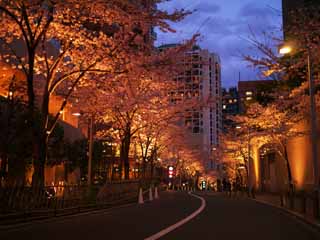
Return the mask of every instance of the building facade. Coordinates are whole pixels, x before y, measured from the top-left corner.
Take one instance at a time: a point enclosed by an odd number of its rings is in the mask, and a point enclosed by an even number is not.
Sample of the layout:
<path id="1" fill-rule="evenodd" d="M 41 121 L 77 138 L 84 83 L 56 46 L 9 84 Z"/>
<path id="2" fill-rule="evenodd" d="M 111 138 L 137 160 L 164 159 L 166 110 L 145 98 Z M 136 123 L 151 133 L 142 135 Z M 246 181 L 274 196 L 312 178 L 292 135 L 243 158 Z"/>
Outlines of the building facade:
<path id="1" fill-rule="evenodd" d="M 223 88 L 222 91 L 222 105 L 223 125 L 223 130 L 226 131 L 228 127 L 228 126 L 232 126 L 232 121 L 227 117 L 234 115 L 239 114 L 239 96 L 238 91 L 236 87 L 232 87 L 228 89 Z"/>
<path id="2" fill-rule="evenodd" d="M 255 101 L 257 101 L 261 104 L 268 101 L 270 97 L 270 92 L 274 91 L 276 84 L 277 86 L 277 81 L 271 80 L 255 80 L 253 81 L 239 81 L 238 84 L 238 91 L 239 107 L 239 111 L 240 113 L 244 113 L 246 109 L 246 106 Z"/>
<path id="3" fill-rule="evenodd" d="M 221 72 L 221 64 L 219 56 L 215 53 L 211 53 L 207 50 L 198 47 L 194 47 L 193 50 L 186 52 L 181 63 L 183 66 L 183 70 L 175 79 L 179 86 L 177 90 L 171 92 L 171 100 L 173 104 L 184 99 L 195 99 L 199 101 L 199 106 L 190 108 L 185 111 L 182 125 L 189 130 L 191 141 L 194 148 L 199 150 L 204 165 L 207 170 L 214 170 L 218 163 L 218 159 L 215 158 L 213 152 L 216 147 L 219 143 L 219 136 L 222 130 L 222 109 Z M 175 43 L 169 45 L 161 46 L 160 49 L 165 49 L 169 47 L 176 47 Z"/>

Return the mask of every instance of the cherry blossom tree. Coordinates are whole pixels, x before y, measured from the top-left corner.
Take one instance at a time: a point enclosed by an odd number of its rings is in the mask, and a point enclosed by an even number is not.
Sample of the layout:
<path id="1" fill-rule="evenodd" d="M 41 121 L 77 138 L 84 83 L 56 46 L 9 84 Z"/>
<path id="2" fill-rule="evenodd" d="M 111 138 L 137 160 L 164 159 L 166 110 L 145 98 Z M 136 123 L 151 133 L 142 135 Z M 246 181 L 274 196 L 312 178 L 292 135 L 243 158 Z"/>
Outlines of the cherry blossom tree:
<path id="1" fill-rule="evenodd" d="M 182 11 L 176 11 L 171 14 L 158 10 L 153 6 L 160 1 L 151 1 L 147 6 L 144 1 L 122 1 L 118 0 L 108 1 L 77 1 L 71 0 L 59 2 L 42 0 L 36 1 L 10 1 L 2 0 L 0 4 L 1 23 L 9 28 L 0 32 L 1 45 L 4 49 L 3 60 L 22 70 L 25 74 L 27 83 L 28 103 L 30 114 L 30 124 L 33 129 L 34 164 L 35 168 L 33 182 L 43 184 L 44 172 L 48 139 L 55 126 L 61 112 L 66 105 L 69 98 L 76 87 L 80 84 L 86 85 L 91 83 L 93 73 L 101 75 L 120 73 L 127 70 L 122 66 L 126 66 L 142 50 L 147 48 L 146 38 L 152 26 L 158 26 L 165 31 L 173 31 L 166 20 L 178 21 L 189 13 Z M 51 125 L 48 120 L 48 108 L 50 104 L 50 96 L 59 93 L 58 89 L 62 91 L 64 100 Z M 36 93 L 39 89 L 42 96 L 42 104 L 40 108 L 42 115 L 42 122 L 38 130 L 34 122 Z M 39 77 L 40 87 L 35 82 Z"/>
<path id="2" fill-rule="evenodd" d="M 296 112 L 302 110 L 296 102 L 296 99 L 284 99 L 284 96 L 276 102 L 264 107 L 256 103 L 249 106 L 246 115 L 240 116 L 236 116 L 235 118 L 237 122 L 246 128 L 250 128 L 250 134 L 251 138 L 255 138 L 256 142 L 260 142 L 260 145 L 267 144 L 271 145 L 273 148 L 283 160 L 286 166 L 289 186 L 289 190 L 293 192 L 294 186 L 288 154 L 288 143 L 292 138 L 305 135 L 307 132 L 298 125 L 303 119 L 304 114 L 299 114 Z"/>

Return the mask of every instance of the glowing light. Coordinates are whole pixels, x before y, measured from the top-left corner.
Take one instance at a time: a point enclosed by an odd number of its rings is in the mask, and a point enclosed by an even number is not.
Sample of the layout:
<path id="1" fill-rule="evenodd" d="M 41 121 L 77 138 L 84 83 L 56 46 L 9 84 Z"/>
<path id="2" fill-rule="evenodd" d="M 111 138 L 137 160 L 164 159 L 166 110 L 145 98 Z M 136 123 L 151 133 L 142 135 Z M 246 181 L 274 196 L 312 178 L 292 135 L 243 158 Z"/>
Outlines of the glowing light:
<path id="1" fill-rule="evenodd" d="M 81 113 L 72 113 L 73 116 L 81 116 Z"/>
<path id="2" fill-rule="evenodd" d="M 169 168 L 169 171 L 173 171 L 173 167 L 171 165 Z"/>
<path id="3" fill-rule="evenodd" d="M 285 47 L 281 47 L 279 50 L 279 53 L 282 54 L 287 54 L 291 52 L 292 50 L 292 48 L 288 46 L 283 46 Z"/>

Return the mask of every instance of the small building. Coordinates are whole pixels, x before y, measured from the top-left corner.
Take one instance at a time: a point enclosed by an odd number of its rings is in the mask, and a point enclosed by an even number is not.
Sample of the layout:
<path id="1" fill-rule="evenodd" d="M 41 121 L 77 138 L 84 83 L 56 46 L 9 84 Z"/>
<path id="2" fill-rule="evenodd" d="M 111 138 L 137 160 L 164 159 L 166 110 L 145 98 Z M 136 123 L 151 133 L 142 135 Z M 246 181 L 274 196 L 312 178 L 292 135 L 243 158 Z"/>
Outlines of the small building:
<path id="1" fill-rule="evenodd" d="M 269 94 L 273 92 L 275 87 L 276 87 L 278 82 L 274 80 L 255 80 L 253 81 L 239 81 L 238 84 L 238 93 L 239 107 L 239 111 L 240 113 L 244 113 L 246 109 L 246 106 L 251 103 L 257 101 L 261 104 L 264 104 L 268 102 L 273 97 Z"/>

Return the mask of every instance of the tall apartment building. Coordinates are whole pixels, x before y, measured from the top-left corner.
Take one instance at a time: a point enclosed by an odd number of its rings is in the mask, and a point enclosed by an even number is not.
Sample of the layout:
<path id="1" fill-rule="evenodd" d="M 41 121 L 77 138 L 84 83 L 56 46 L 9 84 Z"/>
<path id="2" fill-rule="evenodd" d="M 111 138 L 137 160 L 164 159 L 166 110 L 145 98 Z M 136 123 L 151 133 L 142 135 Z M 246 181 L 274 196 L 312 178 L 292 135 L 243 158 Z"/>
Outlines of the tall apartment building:
<path id="1" fill-rule="evenodd" d="M 185 53 L 183 61 L 181 63 L 184 69 L 175 79 L 179 84 L 179 89 L 171 92 L 172 96 L 171 102 L 175 103 L 183 98 L 190 98 L 197 99 L 202 103 L 199 107 L 186 110 L 184 117 L 184 121 L 183 125 L 189 129 L 191 139 L 190 139 L 195 148 L 199 150 L 204 165 L 208 170 L 212 170 L 216 168 L 218 160 L 214 158 L 214 152 L 215 148 L 219 143 L 219 138 L 222 128 L 222 109 L 221 74 L 221 68 L 220 57 L 214 53 L 210 53 L 207 49 L 202 49 L 196 46 L 192 50 Z M 177 46 L 173 44 L 161 46 L 160 49 Z"/>

